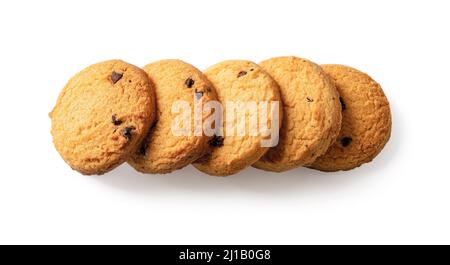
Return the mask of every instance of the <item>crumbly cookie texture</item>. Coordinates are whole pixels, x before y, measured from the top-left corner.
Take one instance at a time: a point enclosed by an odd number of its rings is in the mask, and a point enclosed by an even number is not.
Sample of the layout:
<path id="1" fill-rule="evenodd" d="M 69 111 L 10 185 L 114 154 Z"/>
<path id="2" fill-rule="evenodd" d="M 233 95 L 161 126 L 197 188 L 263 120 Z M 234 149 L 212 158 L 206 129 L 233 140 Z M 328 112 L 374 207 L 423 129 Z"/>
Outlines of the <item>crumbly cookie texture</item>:
<path id="1" fill-rule="evenodd" d="M 155 87 L 157 108 L 156 121 L 152 127 L 150 133 L 136 153 L 132 155 L 128 162 L 132 166 L 137 170 L 144 173 L 168 173 L 186 166 L 204 155 L 209 149 L 209 143 L 210 138 L 204 134 L 197 136 L 194 133 L 194 126 L 191 127 L 191 135 L 174 135 L 172 131 L 172 123 L 180 113 L 172 113 L 172 106 L 174 102 L 179 101 L 188 102 L 192 111 L 191 120 L 193 126 L 194 114 L 194 99 L 200 100 L 202 105 L 211 100 L 215 100 L 217 96 L 213 86 L 200 70 L 189 64 L 179 60 L 163 60 L 146 65 L 143 69 L 148 75 Z M 204 112 L 201 118 L 202 122 L 209 117 L 212 113 Z"/>
<path id="2" fill-rule="evenodd" d="M 87 175 L 96 174 L 102 174 L 114 168 L 125 161 L 137 148 L 146 135 L 154 117 L 154 93 L 150 82 L 145 72 L 135 66 L 119 60 L 111 60 L 92 65 L 83 70 L 72 78 L 63 89 L 53 110 L 49 115 L 52 121 L 51 131 L 55 147 L 65 161 L 75 170 Z"/>
<path id="3" fill-rule="evenodd" d="M 226 113 L 232 110 L 226 109 L 226 101 L 239 102 L 256 102 L 265 101 L 269 102 L 278 101 L 280 107 L 281 105 L 278 85 L 263 69 L 253 62 L 237 60 L 231 60 L 222 62 L 212 66 L 205 71 L 205 74 L 215 87 L 218 94 L 218 98 L 221 103 Z M 232 136 L 227 131 L 227 126 L 224 125 L 223 136 L 216 135 L 209 143 L 213 148 L 211 152 L 194 163 L 194 166 L 201 171 L 211 175 L 220 176 L 226 176 L 234 174 L 256 162 L 259 158 L 267 152 L 268 148 L 261 146 L 261 141 L 268 138 L 263 135 L 250 135 L 248 130 L 245 136 L 241 136 L 237 135 L 237 114 L 231 121 L 226 119 L 228 115 L 224 114 L 224 124 L 231 123 L 231 129 L 235 131 L 236 135 Z M 258 104 L 258 113 L 254 112 L 247 112 L 246 126 L 251 126 L 249 120 L 255 119 L 261 110 Z M 282 109 L 278 108 L 279 118 L 281 123 Z M 271 124 L 270 115 L 268 115 L 268 124 Z"/>
<path id="4" fill-rule="evenodd" d="M 341 107 L 337 90 L 325 72 L 316 64 L 305 59 L 290 56 L 274 58 L 261 62 L 260 66 L 273 77 L 280 87 L 284 115 L 280 135 L 280 141 L 278 145 L 272 148 L 257 162 L 253 166 L 262 170 L 280 172 L 311 164 L 316 158 L 324 154 L 337 137 L 341 126 Z"/>
<path id="5" fill-rule="evenodd" d="M 389 103 L 383 92 L 381 86 L 366 74 L 348 66 L 338 65 L 323 65 L 322 67 L 331 78 L 336 85 L 340 94 L 342 106 L 343 119 L 342 128 L 337 140 L 330 148 L 325 155 L 318 158 L 311 166 L 312 168 L 324 171 L 330 171 L 349 170 L 371 161 L 378 155 L 390 138 L 391 128 L 391 115 Z"/>

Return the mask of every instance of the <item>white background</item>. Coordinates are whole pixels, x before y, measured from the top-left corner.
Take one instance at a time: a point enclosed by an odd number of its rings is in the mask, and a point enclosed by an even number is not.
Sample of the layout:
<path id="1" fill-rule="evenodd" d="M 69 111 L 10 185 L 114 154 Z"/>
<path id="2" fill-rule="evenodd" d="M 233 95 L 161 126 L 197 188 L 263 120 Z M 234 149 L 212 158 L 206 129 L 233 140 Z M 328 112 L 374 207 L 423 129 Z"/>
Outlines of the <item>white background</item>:
<path id="1" fill-rule="evenodd" d="M 0 208 L 0 243 L 91 243 L 216 244 L 391 243 L 450 243 L 450 227 L 449 120 L 450 93 L 449 78 L 450 47 L 449 30 L 450 21 L 448 1 L 290 1 L 79 1 L 7 1 L 0 5 L 0 135 L 1 139 Z M 127 164 L 104 176 L 83 176 L 73 171 L 62 161 L 52 144 L 48 114 L 69 77 L 90 64 L 107 59 L 119 58 L 141 66 L 158 59 L 179 58 L 191 63 L 201 69 L 225 59 L 249 59 L 257 62 L 279 55 L 293 55 L 308 58 L 318 63 L 338 63 L 350 65 L 367 72 L 382 85 L 390 101 L 393 115 L 393 128 L 391 140 L 375 161 L 353 171 L 328 174 L 302 168 L 276 175 L 251 168 L 229 178 L 209 177 L 189 167 L 169 175 L 144 175 L 136 173 Z"/>

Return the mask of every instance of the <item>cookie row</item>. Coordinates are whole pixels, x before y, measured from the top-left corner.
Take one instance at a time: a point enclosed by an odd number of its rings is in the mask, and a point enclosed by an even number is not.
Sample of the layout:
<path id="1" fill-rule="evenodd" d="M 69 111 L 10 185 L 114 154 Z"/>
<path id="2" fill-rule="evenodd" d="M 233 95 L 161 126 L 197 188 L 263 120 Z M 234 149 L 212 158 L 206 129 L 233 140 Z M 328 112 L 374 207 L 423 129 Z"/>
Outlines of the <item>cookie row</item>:
<path id="1" fill-rule="evenodd" d="M 211 175 L 224 176 L 234 174 L 251 165 L 259 169 L 280 172 L 303 166 L 326 171 L 348 170 L 370 161 L 379 153 L 389 139 L 391 127 L 391 117 L 389 104 L 379 84 L 365 74 L 355 69 L 340 65 L 319 65 L 307 60 L 293 56 L 272 58 L 258 64 L 248 61 L 225 61 L 212 66 L 202 72 L 193 66 L 180 60 L 163 60 L 149 64 L 142 69 L 119 60 L 113 60 L 95 64 L 83 70 L 72 78 L 63 89 L 50 116 L 52 120 L 52 134 L 55 147 L 65 161 L 74 169 L 84 174 L 101 174 L 107 172 L 126 161 L 138 171 L 146 173 L 168 173 L 192 164 L 201 171 Z M 240 111 L 241 105 L 250 107 L 241 120 L 233 111 Z M 180 125 L 174 133 L 174 120 L 180 120 Z M 250 103 L 246 105 L 234 104 L 243 102 Z M 261 143 L 275 143 L 268 146 Z M 233 102 L 235 109 L 230 107 Z"/>

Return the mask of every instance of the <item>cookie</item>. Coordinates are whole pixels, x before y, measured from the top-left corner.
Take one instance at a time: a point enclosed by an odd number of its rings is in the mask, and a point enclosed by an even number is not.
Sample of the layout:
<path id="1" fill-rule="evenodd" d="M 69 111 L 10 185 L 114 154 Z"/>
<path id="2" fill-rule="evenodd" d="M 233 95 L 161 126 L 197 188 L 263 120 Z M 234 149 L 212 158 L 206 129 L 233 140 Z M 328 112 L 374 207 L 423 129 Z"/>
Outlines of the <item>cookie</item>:
<path id="1" fill-rule="evenodd" d="M 70 79 L 62 91 L 53 110 L 49 115 L 52 121 L 51 131 L 55 147 L 65 161 L 75 170 L 87 175 L 105 173 L 123 162 L 136 150 L 147 133 L 153 120 L 155 108 L 154 101 L 154 96 L 150 82 L 145 72 L 137 67 L 119 60 L 111 60 L 92 65 L 83 70 Z"/>
<path id="2" fill-rule="evenodd" d="M 257 162 L 253 166 L 263 170 L 279 172 L 310 164 L 318 157 L 325 153 L 330 145 L 336 140 L 341 126 L 341 106 L 339 102 L 339 96 L 335 87 L 326 74 L 317 64 L 301 58 L 293 57 L 278 57 L 261 62 L 260 66 L 273 77 L 275 81 L 279 83 L 284 115 L 280 135 L 280 140 L 278 145 L 272 148 Z"/>
<path id="3" fill-rule="evenodd" d="M 330 148 L 325 155 L 318 158 L 311 166 L 312 168 L 324 171 L 330 171 L 349 170 L 371 161 L 377 156 L 390 138 L 391 126 L 391 116 L 389 103 L 383 92 L 379 84 L 366 74 L 347 66 L 339 65 L 323 65 L 322 67 L 335 83 L 340 95 L 342 106 L 343 121 L 341 130 L 337 140 Z"/>
<path id="4" fill-rule="evenodd" d="M 203 74 L 203 73 L 191 65 L 179 60 L 163 60 L 146 65 L 144 69 L 155 86 L 157 110 L 157 114 L 156 121 L 151 130 L 149 135 L 144 141 L 141 147 L 127 162 L 138 171 L 145 173 L 168 173 L 182 168 L 203 156 L 208 149 L 210 136 L 204 134 L 202 130 L 198 133 L 194 125 L 194 104 L 197 102 L 201 108 L 208 101 L 216 99 L 216 94 L 213 86 Z M 187 115 L 182 117 L 186 119 L 188 123 L 184 128 L 187 131 L 174 131 L 174 123 L 179 119 L 180 115 Z M 188 109 L 182 113 L 176 109 L 179 103 L 187 105 Z M 206 112 L 198 117 L 201 123 L 211 114 Z"/>
<path id="5" fill-rule="evenodd" d="M 275 123 L 280 122 L 282 113 L 278 85 L 263 69 L 253 62 L 237 60 L 231 60 L 219 63 L 208 68 L 204 73 L 215 87 L 224 112 L 222 126 L 216 127 L 217 133 L 209 144 L 214 147 L 212 151 L 193 164 L 196 168 L 205 173 L 217 176 L 225 176 L 237 173 L 255 162 L 269 150 L 266 144 L 278 140 L 279 127 Z M 263 127 L 271 130 L 275 134 L 270 134 L 266 131 L 258 130 Z M 265 122 L 258 125 L 258 121 Z M 258 114 L 262 118 L 258 120 Z M 262 112 L 265 107 L 266 112 Z"/>

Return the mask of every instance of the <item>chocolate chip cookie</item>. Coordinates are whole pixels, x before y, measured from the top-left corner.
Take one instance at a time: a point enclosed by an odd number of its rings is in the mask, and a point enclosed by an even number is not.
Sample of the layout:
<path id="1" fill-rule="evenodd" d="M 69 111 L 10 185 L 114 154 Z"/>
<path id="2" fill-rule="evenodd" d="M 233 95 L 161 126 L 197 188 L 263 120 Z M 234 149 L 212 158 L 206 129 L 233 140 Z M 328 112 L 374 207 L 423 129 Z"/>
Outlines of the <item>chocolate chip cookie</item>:
<path id="1" fill-rule="evenodd" d="M 146 135 L 153 121 L 155 108 L 153 88 L 145 72 L 137 67 L 119 60 L 111 60 L 92 65 L 83 70 L 70 79 L 62 91 L 53 110 L 50 114 L 52 125 L 51 131 L 55 147 L 65 161 L 74 169 L 84 174 L 102 174 L 114 168 L 126 160 L 140 145 Z"/>
<path id="2" fill-rule="evenodd" d="M 341 65 L 323 65 L 322 67 L 331 78 L 339 91 L 343 117 L 342 128 L 337 140 L 324 155 L 318 158 L 311 166 L 311 168 L 327 171 L 349 170 L 371 161 L 378 155 L 390 138 L 391 126 L 391 115 L 389 103 L 380 85 L 376 82 L 368 75 L 353 68 Z"/>
<path id="3" fill-rule="evenodd" d="M 137 170 L 144 173 L 168 173 L 186 166 L 196 160 L 208 151 L 211 137 L 203 133 L 202 126 L 203 121 L 211 115 L 211 111 L 203 111 L 203 105 L 212 100 L 216 100 L 216 93 L 213 86 L 200 70 L 189 64 L 180 60 L 163 60 L 149 64 L 143 68 L 148 75 L 155 87 L 157 111 L 156 120 L 147 137 L 136 153 L 132 155 L 127 162 Z M 198 122 L 194 122 L 196 108 L 200 110 Z M 183 121 L 187 121 L 186 126 L 182 127 Z M 177 107 L 187 107 L 186 111 Z M 177 121 L 181 123 L 180 128 L 176 127 L 179 125 Z"/>
<path id="4" fill-rule="evenodd" d="M 222 127 L 218 129 L 218 134 L 213 137 L 209 143 L 213 147 L 212 151 L 193 164 L 199 170 L 208 174 L 218 176 L 227 176 L 238 172 L 251 165 L 269 150 L 265 143 L 276 145 L 278 141 L 279 125 L 281 121 L 282 111 L 278 85 L 259 65 L 249 61 L 233 60 L 219 63 L 208 68 L 204 73 L 215 87 L 224 112 Z M 275 133 L 270 135 L 266 131 L 258 130 L 263 127 Z M 272 144 L 271 139 L 277 142 Z"/>
<path id="5" fill-rule="evenodd" d="M 260 66 L 273 77 L 275 81 L 279 84 L 284 115 L 280 135 L 280 140 L 278 145 L 272 148 L 257 162 L 253 166 L 262 170 L 280 172 L 311 164 L 315 159 L 325 153 L 329 146 L 336 140 L 341 126 L 341 107 L 337 90 L 324 71 L 316 64 L 305 59 L 290 56 L 274 58 L 261 62 Z"/>

